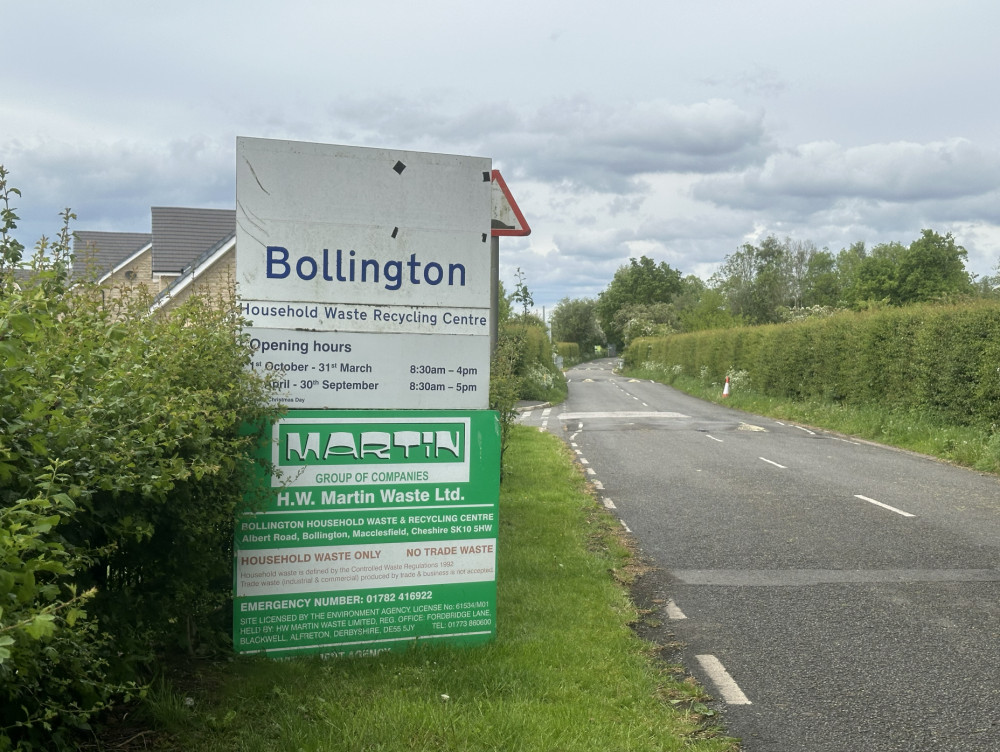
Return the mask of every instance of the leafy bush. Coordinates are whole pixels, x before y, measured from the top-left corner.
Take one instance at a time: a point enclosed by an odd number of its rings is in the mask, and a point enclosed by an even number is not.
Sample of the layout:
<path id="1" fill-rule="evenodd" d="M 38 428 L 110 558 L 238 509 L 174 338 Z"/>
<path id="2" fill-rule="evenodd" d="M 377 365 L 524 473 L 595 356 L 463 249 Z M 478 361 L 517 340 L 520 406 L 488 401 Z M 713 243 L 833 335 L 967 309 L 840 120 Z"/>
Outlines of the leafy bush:
<path id="1" fill-rule="evenodd" d="M 70 278 L 69 211 L 56 243 L 40 240 L 28 275 L 15 275 L 23 249 L 10 235 L 17 219 L 7 200 L 18 192 L 6 186 L 6 172 L 0 168 L 0 187 L 4 208 L 0 248 L 0 552 L 0 748 L 70 748 L 73 729 L 86 728 L 90 716 L 119 696 L 133 692 L 156 654 L 181 646 L 192 652 L 226 642 L 229 633 L 233 528 L 237 506 L 243 503 L 252 467 L 250 437 L 240 432 L 241 426 L 270 418 L 269 385 L 247 370 L 251 352 L 234 299 L 223 305 L 194 298 L 168 317 L 150 316 L 148 297 L 118 298 L 107 304 L 99 286 Z"/>
<path id="2" fill-rule="evenodd" d="M 563 368 L 569 368 L 582 362 L 580 345 L 575 342 L 555 342 L 556 354 L 563 358 Z"/>
<path id="3" fill-rule="evenodd" d="M 627 367 L 649 369 L 653 363 L 680 367 L 685 375 L 720 384 L 728 374 L 744 373 L 758 394 L 807 401 L 823 401 L 854 405 L 877 404 L 885 408 L 925 412 L 955 423 L 998 431 L 1000 421 L 1000 305 L 987 299 L 962 305 L 921 305 L 815 317 L 785 324 L 703 331 L 634 341 L 624 355 Z"/>

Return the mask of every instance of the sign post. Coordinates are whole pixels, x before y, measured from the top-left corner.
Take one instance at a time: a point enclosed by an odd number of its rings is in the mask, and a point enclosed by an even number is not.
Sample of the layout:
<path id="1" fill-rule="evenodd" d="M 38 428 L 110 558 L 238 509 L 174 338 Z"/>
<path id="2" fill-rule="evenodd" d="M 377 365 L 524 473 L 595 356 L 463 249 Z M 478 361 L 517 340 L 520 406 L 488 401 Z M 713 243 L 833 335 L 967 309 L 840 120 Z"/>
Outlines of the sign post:
<path id="1" fill-rule="evenodd" d="M 237 140 L 237 279 L 255 353 L 252 368 L 278 377 L 278 401 L 293 408 L 270 428 L 267 457 L 275 473 L 259 480 L 265 486 L 266 507 L 237 519 L 234 571 L 234 644 L 238 652 L 358 654 L 402 648 L 422 638 L 472 644 L 492 639 L 496 630 L 496 558 L 500 447 L 498 418 L 488 408 L 490 347 L 490 251 L 493 172 L 489 159 L 259 139 Z"/>

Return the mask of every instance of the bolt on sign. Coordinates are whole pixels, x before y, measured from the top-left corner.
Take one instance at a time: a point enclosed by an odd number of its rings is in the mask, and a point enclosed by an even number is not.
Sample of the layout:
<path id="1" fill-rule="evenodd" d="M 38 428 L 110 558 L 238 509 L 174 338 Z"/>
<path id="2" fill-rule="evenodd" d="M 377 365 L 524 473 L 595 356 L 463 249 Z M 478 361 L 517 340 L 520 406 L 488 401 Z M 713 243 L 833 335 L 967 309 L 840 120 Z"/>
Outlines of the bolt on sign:
<path id="1" fill-rule="evenodd" d="M 271 489 L 264 509 L 238 517 L 235 540 L 234 643 L 238 652 L 367 654 L 406 647 L 421 639 L 476 645 L 496 635 L 496 563 L 499 481 L 499 424 L 491 411 L 336 411 L 295 411 L 275 424 L 261 458 L 272 463 L 278 472 L 259 480 Z"/>
<path id="2" fill-rule="evenodd" d="M 490 309 L 491 164 L 489 159 L 243 138 L 237 140 L 237 280 L 255 356 L 250 367 L 276 377 L 279 401 L 291 409 L 267 430 L 260 459 L 274 471 L 260 474 L 256 506 L 236 520 L 234 568 L 234 644 L 237 651 L 283 656 L 300 653 L 365 654 L 407 647 L 419 639 L 471 644 L 492 640 L 496 632 L 496 561 L 500 450 L 498 416 L 488 409 Z"/>

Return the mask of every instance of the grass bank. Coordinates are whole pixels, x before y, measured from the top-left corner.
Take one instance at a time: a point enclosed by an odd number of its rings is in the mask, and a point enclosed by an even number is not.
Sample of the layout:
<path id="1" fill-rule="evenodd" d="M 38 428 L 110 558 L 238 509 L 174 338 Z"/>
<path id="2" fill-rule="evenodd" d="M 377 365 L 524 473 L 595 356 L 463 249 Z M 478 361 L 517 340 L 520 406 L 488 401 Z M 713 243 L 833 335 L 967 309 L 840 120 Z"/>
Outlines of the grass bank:
<path id="1" fill-rule="evenodd" d="M 498 640 L 484 647 L 456 649 L 419 645 L 405 653 L 346 660 L 300 659 L 280 662 L 244 658 L 189 669 L 153 691 L 145 707 L 145 749 L 198 751 L 329 750 L 427 751 L 487 750 L 551 752 L 555 750 L 724 752 L 736 746 L 707 725 L 703 693 L 676 668 L 656 663 L 654 647 L 640 640 L 629 627 L 639 616 L 625 589 L 634 563 L 613 519 L 594 503 L 565 446 L 553 436 L 517 425 L 513 432 L 501 494 L 498 563 Z"/>
<path id="2" fill-rule="evenodd" d="M 889 409 L 880 405 L 848 406 L 827 402 L 806 402 L 761 395 L 745 388 L 737 381 L 731 384 L 731 396 L 722 398 L 723 385 L 716 382 L 677 375 L 666 369 L 646 367 L 627 371 L 631 377 L 650 379 L 671 385 L 688 394 L 755 414 L 801 423 L 914 451 L 987 473 L 1000 474 L 1000 427 L 989 429 L 955 425 L 929 411 Z"/>

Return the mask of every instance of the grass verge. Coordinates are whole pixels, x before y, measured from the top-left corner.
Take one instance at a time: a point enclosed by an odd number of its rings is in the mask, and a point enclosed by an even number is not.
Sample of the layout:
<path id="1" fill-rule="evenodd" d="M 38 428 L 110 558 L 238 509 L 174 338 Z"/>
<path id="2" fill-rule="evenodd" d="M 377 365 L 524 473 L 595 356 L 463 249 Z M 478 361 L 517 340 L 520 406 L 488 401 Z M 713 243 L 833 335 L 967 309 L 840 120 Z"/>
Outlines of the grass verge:
<path id="1" fill-rule="evenodd" d="M 733 388 L 729 397 L 722 398 L 722 385 L 657 369 L 630 369 L 629 375 L 638 378 L 646 378 L 670 385 L 690 395 L 756 414 L 815 426 L 940 458 L 947 461 L 987 473 L 1000 474 L 1000 431 L 951 424 L 928 412 L 888 410 L 878 405 L 849 406 L 824 402 L 806 402 L 761 395 L 748 390 Z"/>
<path id="2" fill-rule="evenodd" d="M 725 752 L 737 749 L 735 743 L 710 727 L 701 689 L 655 659 L 656 647 L 639 639 L 629 626 L 640 617 L 626 590 L 635 562 L 613 519 L 596 505 L 564 444 L 555 437 L 515 425 L 501 494 L 498 560 L 498 640 L 484 647 L 459 649 L 419 645 L 404 653 L 345 660 L 298 659 L 280 662 L 247 658 L 193 668 L 152 692 L 144 710 L 157 741 L 144 737 L 146 749 L 220 750 L 387 751 L 446 750 L 563 751 L 578 750 Z"/>

